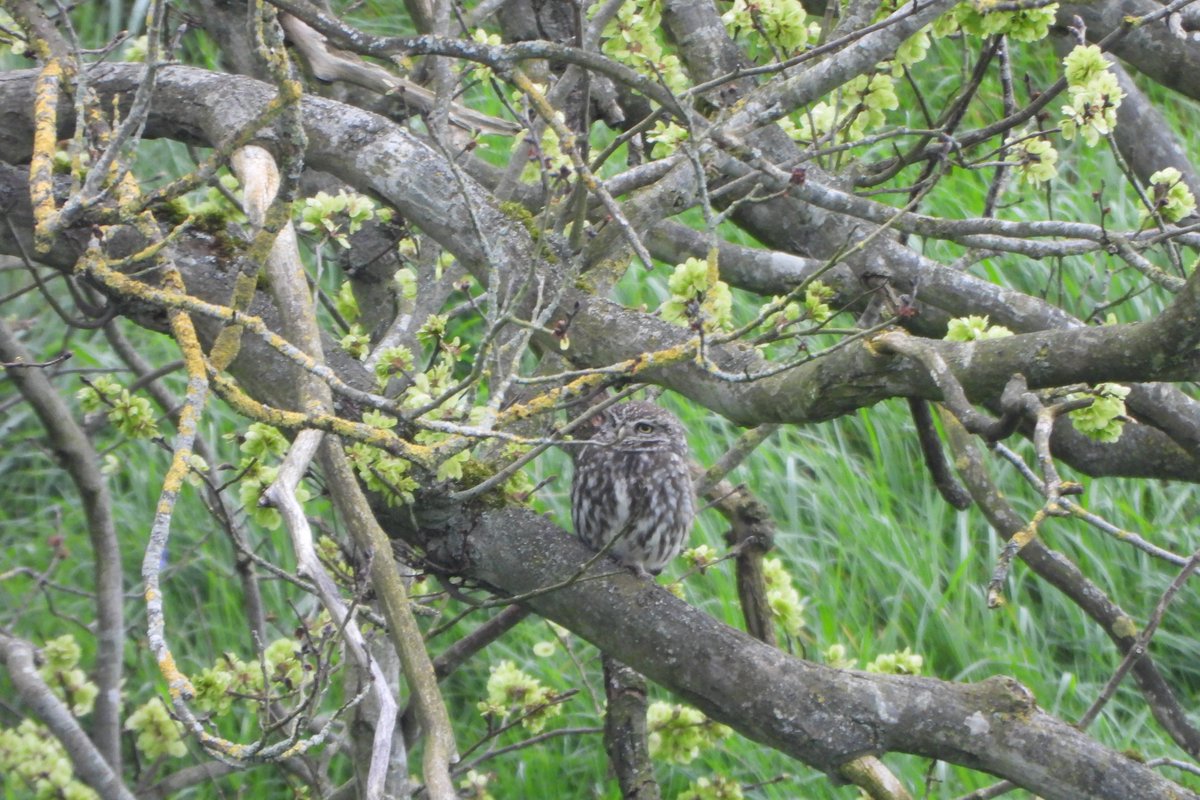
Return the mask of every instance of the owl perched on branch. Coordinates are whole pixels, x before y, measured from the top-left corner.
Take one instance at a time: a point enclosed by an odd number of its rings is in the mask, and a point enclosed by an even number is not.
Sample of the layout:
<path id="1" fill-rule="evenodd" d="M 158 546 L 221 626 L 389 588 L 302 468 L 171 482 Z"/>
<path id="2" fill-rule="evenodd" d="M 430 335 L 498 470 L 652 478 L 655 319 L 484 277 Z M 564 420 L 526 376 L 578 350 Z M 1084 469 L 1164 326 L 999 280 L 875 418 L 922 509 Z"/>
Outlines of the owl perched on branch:
<path id="1" fill-rule="evenodd" d="M 629 402 L 612 406 L 593 419 L 594 432 L 587 444 L 574 452 L 574 473 L 571 493 L 573 526 L 582 541 L 597 552 L 608 546 L 607 552 L 640 575 L 658 574 L 683 548 L 689 536 L 695 512 L 693 488 L 688 465 L 688 448 L 684 426 L 673 414 L 649 402 Z"/>

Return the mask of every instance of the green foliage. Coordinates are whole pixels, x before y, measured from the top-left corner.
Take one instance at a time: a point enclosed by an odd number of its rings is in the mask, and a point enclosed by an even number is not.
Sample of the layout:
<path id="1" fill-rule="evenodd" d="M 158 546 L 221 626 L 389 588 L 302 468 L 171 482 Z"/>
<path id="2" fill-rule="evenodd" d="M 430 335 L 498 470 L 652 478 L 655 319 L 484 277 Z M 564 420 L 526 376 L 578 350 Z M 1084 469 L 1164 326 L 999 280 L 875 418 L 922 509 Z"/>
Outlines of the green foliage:
<path id="1" fill-rule="evenodd" d="M 657 120 L 652 128 L 646 135 L 647 140 L 658 145 L 655 152 L 656 156 L 661 158 L 676 151 L 680 145 L 688 139 L 689 135 L 686 129 L 674 122 L 665 122 L 661 120 Z"/>
<path id="2" fill-rule="evenodd" d="M 504 660 L 492 666 L 487 684 L 487 699 L 478 703 L 479 712 L 497 724 L 511 716 L 519 717 L 521 726 L 532 733 L 539 733 L 551 718 L 558 716 L 562 713 L 562 707 L 557 701 L 558 695 L 539 681 L 518 668 L 512 661 Z"/>
<path id="3" fill-rule="evenodd" d="M 60 742 L 43 726 L 27 718 L 13 728 L 0 728 L 0 771 L 4 778 L 0 785 L 9 784 L 14 797 L 54 798 L 64 800 L 96 800 L 99 796 L 87 785 L 75 779 L 71 760 Z M 23 784 L 32 794 L 19 794 L 19 787 Z"/>
<path id="4" fill-rule="evenodd" d="M 746 46 L 751 57 L 770 58 L 776 49 L 784 58 L 802 51 L 810 40 L 819 36 L 819 23 L 808 23 L 806 11 L 799 0 L 734 0 L 731 7 L 722 15 L 721 19 L 731 34 Z"/>
<path id="5" fill-rule="evenodd" d="M 1058 9 L 1058 3 L 1051 3 L 1044 6 L 1007 10 L 992 10 L 983 2 L 967 2 L 956 7 L 934 23 L 933 32 L 935 36 L 947 36 L 957 30 L 976 37 L 1003 35 L 1015 41 L 1026 42 L 1040 41 L 1048 35 L 1049 28 L 1055 21 Z"/>
<path id="6" fill-rule="evenodd" d="M 182 739 L 182 726 L 173 719 L 162 701 L 156 698 L 147 702 L 135 710 L 126 718 L 124 729 L 135 732 L 137 748 L 144 758 L 152 762 L 165 757 L 180 758 L 187 754 L 187 748 Z"/>
<path id="7" fill-rule="evenodd" d="M 335 306 L 339 314 L 349 323 L 355 323 L 360 317 L 360 311 L 357 300 L 353 292 L 353 286 L 349 280 L 342 282 L 339 286 L 337 295 L 335 299 Z"/>
<path id="8" fill-rule="evenodd" d="M 699 758 L 702 752 L 714 748 L 732 732 L 728 727 L 710 720 L 699 711 L 689 706 L 656 701 L 648 707 L 646 716 L 649 750 L 651 756 L 672 764 L 689 764 Z"/>
<path id="9" fill-rule="evenodd" d="M 988 325 L 988 316 L 973 316 L 951 319 L 948 324 L 947 333 L 944 338 L 948 341 L 957 341 L 962 342 L 1000 338 L 1012 335 L 1012 331 L 1003 326 Z"/>
<path id="10" fill-rule="evenodd" d="M 245 458 L 263 462 L 273 459 L 281 458 L 285 454 L 289 444 L 287 439 L 278 429 L 263 423 L 251 423 L 242 436 L 239 445 L 240 450 Z"/>
<path id="11" fill-rule="evenodd" d="M 857 664 L 854 660 L 847 657 L 847 649 L 844 644 L 834 643 L 827 648 L 822 655 L 823 661 L 829 666 L 836 669 L 847 669 L 852 668 Z"/>
<path id="12" fill-rule="evenodd" d="M 307 687 L 313 679 L 312 668 L 305 658 L 305 651 L 298 640 L 282 636 L 267 645 L 259 659 L 244 661 L 235 653 L 227 651 L 219 656 L 212 665 L 201 670 L 192 680 L 195 693 L 193 702 L 196 709 L 209 715 L 213 720 L 219 720 L 235 710 L 257 716 L 262 707 L 261 702 L 281 703 L 295 696 L 296 690 Z"/>
<path id="13" fill-rule="evenodd" d="M 76 394 L 82 409 L 89 413 L 107 409 L 107 419 L 122 435 L 137 439 L 153 438 L 158 435 L 158 430 L 155 411 L 147 398 L 133 395 L 116 381 L 105 376 L 98 376 L 91 384 L 80 389 Z"/>
<path id="14" fill-rule="evenodd" d="M 861 75 L 847 82 L 836 94 L 836 99 L 832 101 L 823 100 L 816 103 L 808 112 L 800 113 L 785 130 L 796 140 L 804 142 L 815 142 L 831 135 L 835 144 L 862 139 L 870 130 L 882 126 L 886 119 L 886 112 L 900 108 L 892 73 L 880 71 L 873 74 Z"/>
<path id="15" fill-rule="evenodd" d="M 367 489 L 381 494 L 388 506 L 410 505 L 414 499 L 414 493 L 420 486 L 409 474 L 409 463 L 384 451 L 361 442 L 357 442 L 346 446 L 346 456 Z M 363 422 L 376 428 L 391 429 L 397 425 L 397 419 L 376 411 L 364 412 Z"/>
<path id="16" fill-rule="evenodd" d="M 1130 388 L 1117 384 L 1105 383 L 1096 386 L 1090 393 L 1094 399 L 1090 406 L 1069 412 L 1069 417 L 1075 428 L 1080 432 L 1101 442 L 1116 442 L 1120 437 L 1123 429 L 1126 412 L 1125 399 L 1130 392 Z"/>
<path id="17" fill-rule="evenodd" d="M 339 345 L 343 350 L 354 358 L 361 361 L 366 359 L 369 354 L 371 342 L 370 337 L 359 324 L 353 323 L 349 330 L 339 341 Z"/>
<path id="18" fill-rule="evenodd" d="M 523 180 L 532 181 L 540 178 L 544 175 L 562 174 L 572 169 L 573 164 L 569 152 L 564 152 L 562 148 L 558 133 L 553 127 L 547 125 L 542 131 L 539 141 L 539 148 L 540 159 L 529 163 L 522 174 Z M 555 120 L 560 124 L 565 124 L 565 115 L 561 112 L 555 112 Z M 543 94 L 548 87 L 542 86 Z"/>
<path id="19" fill-rule="evenodd" d="M 767 589 L 767 601 L 775 620 L 786 634 L 793 637 L 799 634 L 804 625 L 804 613 L 806 602 L 795 588 L 790 575 L 779 558 L 765 558 L 763 562 L 764 579 Z"/>
<path id="20" fill-rule="evenodd" d="M 145 35 L 140 36 L 131 38 L 125 45 L 123 56 L 123 60 L 133 62 L 145 62 L 149 49 L 149 37 Z"/>
<path id="21" fill-rule="evenodd" d="M 805 314 L 808 319 L 815 323 L 820 324 L 827 322 L 832 316 L 832 311 L 827 302 L 834 298 L 835 293 L 833 289 L 820 281 L 814 281 L 806 288 L 804 302 Z"/>
<path id="22" fill-rule="evenodd" d="M 410 301 L 416 298 L 417 294 L 417 284 L 416 273 L 410 268 L 405 267 L 397 270 L 393 276 L 393 281 L 397 291 L 402 299 Z"/>
<path id="23" fill-rule="evenodd" d="M 223 172 L 218 175 L 219 186 L 209 186 L 199 198 L 191 194 L 176 198 L 171 202 L 173 214 L 180 221 L 186 217 L 192 217 L 195 225 L 205 230 L 220 231 L 230 222 L 242 224 L 246 222 L 238 192 L 240 188 L 239 183 L 233 175 Z"/>
<path id="24" fill-rule="evenodd" d="M 1058 153 L 1047 138 L 1035 135 L 1027 129 L 1010 141 L 1011 146 L 1007 160 L 1017 165 L 1017 172 L 1027 184 L 1036 185 L 1046 183 L 1057 176 L 1057 167 Z"/>
<path id="25" fill-rule="evenodd" d="M 277 530 L 282 523 L 282 517 L 274 507 L 259 505 L 263 494 L 275 480 L 278 474 L 278 467 L 269 463 L 281 458 L 289 445 L 288 440 L 277 429 L 262 423 L 251 423 L 242 436 L 231 435 L 227 438 L 238 438 L 242 457 L 238 464 L 239 473 L 242 477 L 237 484 L 239 500 L 245 511 L 257 524 L 269 530 Z M 311 499 L 312 495 L 302 481 L 296 488 L 295 497 L 302 504 Z"/>
<path id="26" fill-rule="evenodd" d="M 902 651 L 881 654 L 865 666 L 865 671 L 878 673 L 915 675 L 920 674 L 925 661 L 921 655 L 913 653 L 909 647 L 905 647 Z"/>
<path id="27" fill-rule="evenodd" d="M 332 195 L 322 191 L 311 197 L 305 198 L 303 205 L 298 209 L 298 229 L 303 232 L 318 232 L 321 242 L 333 241 L 343 248 L 350 248 L 349 235 L 356 233 L 366 222 L 376 219 L 385 222 L 390 221 L 392 213 L 389 209 L 381 207 L 372 199 L 363 195 L 339 190 L 338 194 Z"/>
<path id="28" fill-rule="evenodd" d="M 671 295 L 660 309 L 663 319 L 685 325 L 696 324 L 709 331 L 732 328 L 732 296 L 728 284 L 715 278 L 715 271 L 711 270 L 708 261 L 690 257 L 686 262 L 677 265 L 668 283 Z"/>
<path id="29" fill-rule="evenodd" d="M 458 797 L 470 800 L 495 800 L 494 796 L 488 791 L 488 785 L 494 776 L 487 773 L 481 773 L 472 769 L 458 782 L 459 793 Z"/>
<path id="30" fill-rule="evenodd" d="M 414 369 L 414 356 L 410 349 L 402 345 L 398 345 L 382 349 L 374 367 L 377 387 L 382 391 L 393 377 L 406 375 Z"/>
<path id="31" fill-rule="evenodd" d="M 710 777 L 700 777 L 689 784 L 687 790 L 677 796 L 676 800 L 742 800 L 744 796 L 741 786 L 738 782 L 728 777 L 720 775 L 714 775 Z"/>
<path id="32" fill-rule="evenodd" d="M 1150 192 L 1155 211 L 1167 222 L 1176 222 L 1194 213 L 1197 205 L 1195 198 L 1185 183 L 1179 170 L 1169 166 L 1150 175 Z M 1143 216 L 1149 216 L 1149 212 L 1143 209 Z"/>
<path id="33" fill-rule="evenodd" d="M 0 47 L 5 47 L 15 56 L 23 56 L 28 51 L 28 39 L 26 34 L 7 11 L 0 9 Z"/>
<path id="34" fill-rule="evenodd" d="M 1072 140 L 1077 134 L 1090 146 L 1095 145 L 1100 137 L 1108 135 L 1116 125 L 1116 114 L 1124 94 L 1120 89 L 1115 76 L 1108 70 L 1108 63 L 1096 45 L 1078 45 L 1063 60 L 1067 80 L 1070 103 L 1060 108 L 1064 117 L 1059 123 L 1064 139 Z"/>
<path id="35" fill-rule="evenodd" d="M 672 92 L 679 93 L 687 88 L 688 80 L 678 56 L 668 51 L 663 40 L 660 0 L 650 0 L 646 2 L 624 4 L 604 28 L 603 35 L 602 52 L 617 62 L 622 63 L 653 79 L 662 81 Z M 601 3 L 594 3 L 588 10 L 589 17 L 600 7 Z"/>
<path id="36" fill-rule="evenodd" d="M 45 643 L 41 652 L 46 662 L 39 668 L 39 674 L 59 699 L 65 702 L 73 715 L 82 716 L 89 714 L 93 708 L 95 699 L 99 691 L 97 686 L 87 678 L 86 673 L 77 666 L 81 656 L 81 648 L 71 634 L 65 634 Z"/>

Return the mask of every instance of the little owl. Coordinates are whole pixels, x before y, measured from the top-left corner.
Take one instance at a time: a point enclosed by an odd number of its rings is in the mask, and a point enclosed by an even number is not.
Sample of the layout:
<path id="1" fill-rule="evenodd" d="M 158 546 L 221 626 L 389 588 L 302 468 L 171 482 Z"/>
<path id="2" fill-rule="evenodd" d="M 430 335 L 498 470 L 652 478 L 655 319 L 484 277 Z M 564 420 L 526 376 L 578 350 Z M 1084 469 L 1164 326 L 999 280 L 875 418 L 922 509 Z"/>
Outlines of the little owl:
<path id="1" fill-rule="evenodd" d="M 574 528 L 583 542 L 598 552 L 611 542 L 609 554 L 640 575 L 658 574 L 683 548 L 689 536 L 694 515 L 693 488 L 688 466 L 688 450 L 685 428 L 673 414 L 649 402 L 630 402 L 612 406 L 593 419 L 594 432 L 587 444 L 575 450 L 571 497 Z"/>

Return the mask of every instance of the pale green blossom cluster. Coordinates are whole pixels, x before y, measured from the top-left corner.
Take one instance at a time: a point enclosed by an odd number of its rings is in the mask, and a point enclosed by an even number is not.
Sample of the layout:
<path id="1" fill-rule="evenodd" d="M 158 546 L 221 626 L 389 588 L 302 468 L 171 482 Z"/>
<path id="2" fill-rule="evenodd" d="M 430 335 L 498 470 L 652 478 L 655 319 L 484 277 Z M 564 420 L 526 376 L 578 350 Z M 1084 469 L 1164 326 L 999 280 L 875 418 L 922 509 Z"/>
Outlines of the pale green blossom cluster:
<path id="1" fill-rule="evenodd" d="M 495 774 L 490 773 L 481 773 L 476 770 L 472 769 L 458 782 L 458 797 L 467 800 L 494 800 L 494 796 L 488 790 L 489 783 Z"/>
<path id="2" fill-rule="evenodd" d="M 690 564 L 702 572 L 708 567 L 716 563 L 719 559 L 719 555 L 717 551 L 709 545 L 702 544 L 686 550 L 682 553 L 683 558 Z"/>
<path id="3" fill-rule="evenodd" d="M 420 485 L 409 473 L 409 462 L 363 442 L 355 442 L 346 446 L 345 451 L 348 460 L 368 490 L 378 493 L 389 507 L 408 505 L 414 502 L 414 493 Z M 382 429 L 392 429 L 399 423 L 395 417 L 373 410 L 363 413 L 363 423 L 372 427 Z"/>
<path id="4" fill-rule="evenodd" d="M 63 800 L 96 800 L 99 796 L 89 787 L 75 778 L 72 763 L 61 743 L 46 727 L 27 718 L 13 728 L 0 728 L 0 769 L 5 777 L 5 784 L 14 797 L 59 798 Z M 29 789 L 29 793 L 22 792 L 22 784 Z"/>
<path id="5" fill-rule="evenodd" d="M 732 315 L 732 295 L 728 284 L 716 278 L 708 262 L 704 259 L 690 258 L 678 265 L 667 282 L 671 297 L 661 305 L 661 314 L 665 320 L 685 325 L 700 324 L 707 331 L 731 328 L 733 324 Z"/>
<path id="6" fill-rule="evenodd" d="M 1195 197 L 1182 179 L 1182 175 L 1178 169 L 1169 166 L 1150 175 L 1150 198 L 1155 210 L 1166 222 L 1175 222 L 1194 213 L 1197 207 Z M 1143 218 L 1149 216 L 1149 212 L 1143 208 Z"/>
<path id="7" fill-rule="evenodd" d="M 1124 96 L 1099 47 L 1095 45 L 1081 46 L 1074 48 L 1063 60 L 1068 87 L 1069 103 L 1062 106 L 1061 111 L 1064 116 L 1059 123 L 1064 139 L 1073 140 L 1078 134 L 1089 146 L 1095 145 L 1100 138 L 1109 134 L 1116 125 L 1117 118 L 1116 113 Z"/>
<path id="8" fill-rule="evenodd" d="M 799 0 L 734 0 L 731 6 L 720 18 L 733 36 L 739 38 L 746 46 L 751 58 L 770 57 L 777 54 L 786 58 L 803 50 L 810 40 L 816 39 L 820 33 L 820 23 L 807 21 L 807 13 Z"/>
<path id="9" fill-rule="evenodd" d="M 676 796 L 676 800 L 743 800 L 744 796 L 740 783 L 728 777 L 717 774 L 711 777 L 700 777 L 690 783 L 686 790 Z"/>
<path id="10" fill-rule="evenodd" d="M 470 407 L 468 397 L 462 393 L 454 395 L 451 390 L 456 386 L 455 367 L 470 349 L 470 344 L 449 333 L 450 321 L 447 315 L 431 314 L 417 331 L 417 339 L 428 355 L 421 360 L 432 365 L 421 371 L 416 370 L 417 356 L 408 346 L 398 345 L 383 348 L 377 355 L 374 366 L 377 389 L 384 391 L 394 378 L 408 383 L 398 402 L 402 409 L 412 411 L 428 406 L 440 399 L 445 400 L 421 416 L 428 420 L 457 420 L 470 416 L 471 422 L 478 423 L 486 409 Z M 409 474 L 409 463 L 365 443 L 359 442 L 347 446 L 347 454 L 353 466 L 369 488 L 380 493 L 388 504 L 394 506 L 411 503 L 418 484 Z M 464 465 L 471 459 L 469 451 L 464 449 L 446 458 L 438 465 L 436 480 L 456 480 L 462 478 Z M 416 274 L 411 268 L 401 268 L 393 276 L 393 289 L 403 303 L 416 297 Z M 356 324 L 342 340 L 343 348 L 360 358 L 366 356 L 370 338 Z M 376 428 L 391 429 L 398 423 L 394 417 L 378 412 L 367 412 L 363 422 Z M 349 320 L 358 318 L 357 304 L 348 290 L 339 294 L 339 310 Z M 451 434 L 422 429 L 413 437 L 416 443 L 429 446 L 444 441 Z M 409 251 L 415 253 L 415 244 Z"/>
<path id="11" fill-rule="evenodd" d="M 914 653 L 907 646 L 903 651 L 881 654 L 865 666 L 865 671 L 877 673 L 913 675 L 920 674 L 924 664 L 923 656 Z"/>
<path id="12" fill-rule="evenodd" d="M 804 613 L 807 602 L 795 588 L 790 575 L 779 558 L 766 558 L 763 562 L 764 581 L 766 585 L 767 599 L 773 617 L 787 635 L 796 636 L 804 626 Z"/>
<path id="13" fill-rule="evenodd" d="M 468 70 L 472 79 L 481 83 L 489 83 L 495 75 L 489 66 L 476 62 L 471 62 L 464 68 Z M 471 40 L 479 44 L 490 46 L 498 46 L 504 43 L 499 33 L 491 33 L 481 28 L 477 28 L 472 33 Z"/>
<path id="14" fill-rule="evenodd" d="M 818 324 L 826 323 L 834 313 L 828 304 L 833 298 L 836 292 L 831 287 L 820 281 L 813 281 L 806 288 L 802 304 L 796 301 L 784 302 L 785 298 L 781 296 L 773 296 L 771 300 L 760 308 L 760 314 L 766 314 L 763 324 L 767 328 L 777 332 L 799 321 L 806 320 Z"/>
<path id="15" fill-rule="evenodd" d="M 897 49 L 891 61 L 891 74 L 898 78 L 904 75 L 905 69 L 923 61 L 927 56 L 931 41 L 932 26 L 927 25 L 908 38 Z M 898 0 L 883 0 L 873 18 L 873 22 L 879 22 L 894 13 L 901 4 Z"/>
<path id="16" fill-rule="evenodd" d="M 14 56 L 21 56 L 25 54 L 28 48 L 27 43 L 27 35 L 20 26 L 7 11 L 0 9 L 0 47 L 6 47 Z"/>
<path id="17" fill-rule="evenodd" d="M 78 390 L 76 396 L 84 413 L 92 413 L 104 410 L 108 420 L 118 432 L 127 437 L 143 439 L 152 438 L 158 435 L 156 415 L 149 399 L 134 395 L 117 381 L 105 375 L 99 375 L 91 380 L 89 385 Z"/>
<path id="18" fill-rule="evenodd" d="M 241 456 L 238 466 L 240 478 L 238 482 L 239 498 L 247 514 L 258 524 L 269 530 L 276 530 L 282 524 L 282 518 L 276 508 L 258 505 L 263 493 L 275 480 L 278 474 L 278 467 L 272 463 L 282 458 L 290 444 L 280 431 L 263 423 L 252 423 L 240 438 L 239 445 Z M 311 494 L 302 482 L 296 488 L 295 497 L 302 504 L 312 498 Z M 226 438 L 237 439 L 237 434 L 229 434 Z"/>
<path id="19" fill-rule="evenodd" d="M 87 678 L 86 674 L 78 665 L 81 655 L 81 649 L 73 636 L 68 633 L 46 642 L 41 651 L 44 661 L 38 672 L 54 694 L 67 705 L 73 715 L 82 716 L 91 712 L 99 688 Z"/>
<path id="20" fill-rule="evenodd" d="M 973 315 L 965 317 L 956 318 L 949 321 L 945 340 L 950 341 L 964 342 L 1000 338 L 1012 335 L 1012 331 L 1003 326 L 989 325 L 989 319 L 987 315 L 980 316 Z"/>
<path id="21" fill-rule="evenodd" d="M 540 681 L 521 670 L 511 661 L 505 660 L 491 667 L 490 674 L 487 684 L 487 699 L 478 703 L 477 707 L 481 714 L 497 722 L 513 715 L 519 716 L 521 725 L 532 733 L 540 732 L 551 718 L 561 714 L 562 705 L 556 702 L 558 698 L 557 693 L 542 685 Z"/>
<path id="22" fill-rule="evenodd" d="M 1047 36 L 1050 27 L 1056 19 L 1058 4 L 1052 3 L 1044 6 L 1010 10 L 988 10 L 984 3 L 968 2 L 957 6 L 933 23 L 932 29 L 934 36 L 941 38 L 959 31 L 977 37 L 1003 35 L 1012 40 L 1027 42 L 1039 41 Z"/>
<path id="23" fill-rule="evenodd" d="M 674 153 L 682 143 L 688 139 L 689 133 L 685 128 L 674 122 L 666 122 L 657 119 L 652 129 L 646 135 L 647 140 L 661 146 L 661 150 L 656 150 L 655 157 L 661 157 Z"/>
<path id="24" fill-rule="evenodd" d="M 1049 140 L 1042 136 L 1034 135 L 1031 130 L 1027 129 L 1009 141 L 1010 147 L 1007 161 L 1016 165 L 1016 171 L 1026 183 L 1033 185 L 1044 183 L 1056 177 L 1058 153 Z"/>
<path id="25" fill-rule="evenodd" d="M 924 666 L 924 659 L 922 655 L 913 652 L 909 646 L 900 651 L 885 653 L 879 655 L 864 667 L 865 672 L 915 675 L 920 674 Z M 836 643 L 828 647 L 822 654 L 824 662 L 829 666 L 836 669 L 855 669 L 858 662 L 853 658 L 848 657 L 846 645 Z"/>
<path id="26" fill-rule="evenodd" d="M 354 294 L 352 282 L 342 281 L 335 299 L 335 308 L 349 326 L 347 333 L 340 340 L 340 347 L 353 357 L 361 361 L 366 359 L 369 354 L 371 341 L 369 335 L 358 322 L 361 316 L 357 298 Z M 401 267 L 393 275 L 391 289 L 401 303 L 407 303 L 415 299 L 417 294 L 417 282 L 416 273 L 411 267 Z M 402 258 L 411 258 L 416 252 L 416 244 L 410 237 L 406 237 L 398 244 L 398 252 Z M 386 372 L 381 375 L 377 372 L 377 377 L 384 379 L 384 387 L 390 376 Z"/>
<path id="27" fill-rule="evenodd" d="M 180 758 L 188 753 L 182 738 L 182 725 L 172 718 L 164 703 L 160 699 L 156 698 L 145 703 L 128 716 L 124 724 L 125 729 L 136 734 L 136 745 L 140 753 L 150 762 L 167 757 Z"/>
<path id="28" fill-rule="evenodd" d="M 263 697 L 265 690 L 264 675 L 276 690 L 275 694 L 287 694 L 308 684 L 311 675 L 301 656 L 302 650 L 298 641 L 285 637 L 274 640 L 264 651 L 261 660 L 244 661 L 234 653 L 226 652 L 210 667 L 205 669 L 193 678 L 194 704 L 196 709 L 217 718 L 231 711 L 235 699 L 242 697 Z"/>
<path id="29" fill-rule="evenodd" d="M 886 120 L 886 112 L 899 108 L 893 76 L 890 72 L 879 71 L 871 75 L 861 75 L 849 81 L 838 90 L 837 99 L 817 102 L 806 112 L 799 112 L 794 122 L 784 125 L 784 131 L 796 141 L 815 142 L 836 132 L 831 138 L 836 143 L 852 141 L 863 137 L 867 130 L 881 126 Z"/>
<path id="30" fill-rule="evenodd" d="M 348 236 L 357 232 L 366 222 L 377 219 L 384 222 L 390 221 L 392 214 L 390 209 L 380 206 L 368 196 L 341 190 L 335 196 L 322 191 L 305 199 L 298 212 L 300 221 L 297 226 L 301 232 L 318 232 L 322 242 L 333 241 L 345 249 L 350 247 Z"/>
<path id="31" fill-rule="evenodd" d="M 539 149 L 540 159 L 528 163 L 522 175 L 523 180 L 534 180 L 543 175 L 550 175 L 572 169 L 572 160 L 570 154 L 563 151 L 557 131 L 551 125 L 545 125 L 539 140 Z M 565 115 L 560 111 L 555 111 L 556 121 L 560 124 L 565 124 Z"/>
<path id="32" fill-rule="evenodd" d="M 691 707 L 659 701 L 651 704 L 647 710 L 646 719 L 650 756 L 675 764 L 688 764 L 695 760 L 703 750 L 714 747 L 731 733 L 731 729 L 709 719 L 701 712 Z"/>
<path id="33" fill-rule="evenodd" d="M 822 655 L 824 662 L 829 666 L 836 669 L 847 669 L 854 668 L 858 662 L 847 656 L 847 649 L 845 645 L 836 643 L 829 646 Z"/>
<path id="34" fill-rule="evenodd" d="M 1092 405 L 1069 412 L 1069 417 L 1075 428 L 1080 432 L 1099 441 L 1109 443 L 1117 441 L 1122 434 L 1126 412 L 1125 399 L 1131 390 L 1127 387 L 1112 383 L 1104 383 L 1098 385 L 1085 394 L 1073 395 L 1075 397 L 1092 396 L 1093 400 Z"/>
<path id="35" fill-rule="evenodd" d="M 661 0 L 648 0 L 644 2 L 624 3 L 603 30 L 602 52 L 617 62 L 622 63 L 657 81 L 661 80 L 671 92 L 678 94 L 688 89 L 688 79 L 678 56 L 665 50 L 662 38 Z M 589 16 L 595 13 L 602 3 L 594 3 L 589 9 Z"/>

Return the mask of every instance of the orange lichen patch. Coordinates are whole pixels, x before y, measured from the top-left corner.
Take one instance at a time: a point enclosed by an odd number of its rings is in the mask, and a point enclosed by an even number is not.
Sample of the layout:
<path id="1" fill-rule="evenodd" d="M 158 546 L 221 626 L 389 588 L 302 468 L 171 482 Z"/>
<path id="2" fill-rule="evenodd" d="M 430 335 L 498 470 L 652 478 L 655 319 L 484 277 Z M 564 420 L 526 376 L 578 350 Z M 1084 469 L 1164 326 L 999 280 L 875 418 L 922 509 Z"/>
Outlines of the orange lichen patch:
<path id="1" fill-rule="evenodd" d="M 212 380 L 215 391 L 238 413 L 253 420 L 286 429 L 298 429 L 311 428 L 325 431 L 384 450 L 427 469 L 432 469 L 435 465 L 434 452 L 432 448 L 406 441 L 389 430 L 347 420 L 328 413 L 307 413 L 284 410 L 267 406 L 250 397 L 225 376 L 215 375 Z"/>
<path id="2" fill-rule="evenodd" d="M 194 695 L 194 688 L 187 676 L 179 670 L 171 653 L 168 649 L 158 660 L 159 671 L 168 682 L 168 689 L 173 698 L 190 697 Z"/>
<path id="3" fill-rule="evenodd" d="M 302 754 L 308 750 L 311 744 L 309 740 L 301 740 L 298 741 L 279 755 L 280 760 L 296 756 Z"/>
<path id="4" fill-rule="evenodd" d="M 191 456 L 191 450 L 187 448 L 181 448 L 175 452 L 162 484 L 162 499 L 159 505 L 159 513 L 171 513 L 177 494 L 190 470 L 189 460 Z"/>
<path id="5" fill-rule="evenodd" d="M 696 341 L 690 341 L 650 353 L 646 353 L 613 365 L 595 373 L 581 376 L 561 387 L 538 396 L 522 404 L 515 405 L 498 416 L 498 427 L 550 410 L 565 396 L 580 394 L 610 379 L 613 374 L 622 373 L 628 376 L 633 376 L 650 369 L 662 367 L 688 360 L 697 350 Z"/>
<path id="6" fill-rule="evenodd" d="M 61 62 L 53 57 L 45 64 L 35 84 L 33 150 L 30 168 L 30 192 L 35 222 L 35 247 L 38 253 L 48 252 L 53 244 L 53 237 L 56 221 L 56 210 L 53 191 L 53 164 L 57 138 L 57 108 L 62 79 L 64 74 Z"/>

